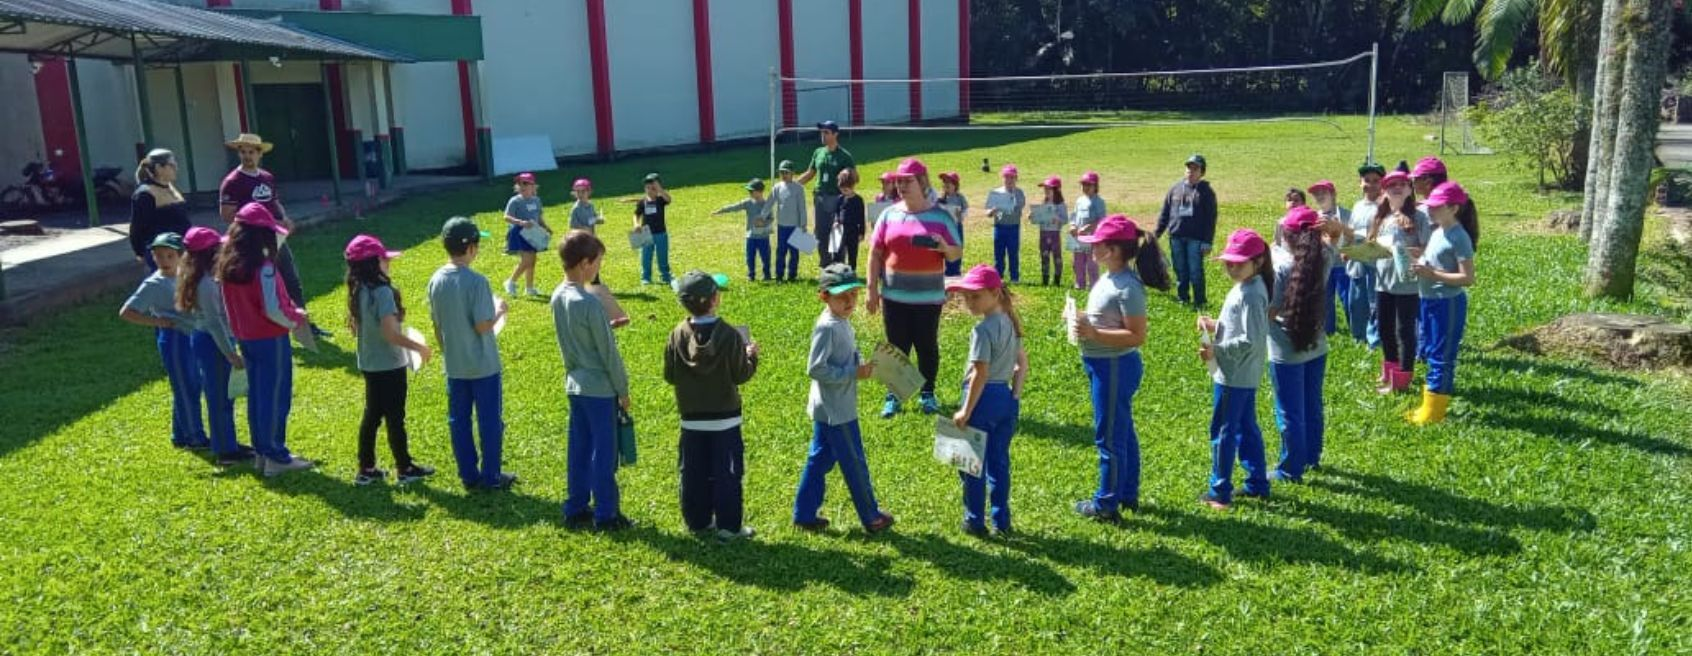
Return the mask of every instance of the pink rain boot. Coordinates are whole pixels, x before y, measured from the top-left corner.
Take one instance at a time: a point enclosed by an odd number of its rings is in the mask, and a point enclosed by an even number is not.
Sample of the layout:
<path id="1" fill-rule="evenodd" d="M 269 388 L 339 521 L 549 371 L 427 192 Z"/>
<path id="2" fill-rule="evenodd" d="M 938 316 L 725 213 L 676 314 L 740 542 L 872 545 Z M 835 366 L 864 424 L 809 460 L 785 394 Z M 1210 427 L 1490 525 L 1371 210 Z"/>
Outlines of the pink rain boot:
<path id="1" fill-rule="evenodd" d="M 1392 382 L 1391 386 L 1392 392 L 1396 393 L 1408 391 L 1413 375 L 1413 371 L 1408 371 L 1395 367 L 1392 376 Z"/>
<path id="2" fill-rule="evenodd" d="M 1387 361 L 1382 363 L 1382 372 L 1379 381 L 1380 385 L 1377 389 L 1377 393 L 1382 395 L 1391 394 L 1394 390 L 1394 383 L 1398 369 L 1397 363 Z"/>

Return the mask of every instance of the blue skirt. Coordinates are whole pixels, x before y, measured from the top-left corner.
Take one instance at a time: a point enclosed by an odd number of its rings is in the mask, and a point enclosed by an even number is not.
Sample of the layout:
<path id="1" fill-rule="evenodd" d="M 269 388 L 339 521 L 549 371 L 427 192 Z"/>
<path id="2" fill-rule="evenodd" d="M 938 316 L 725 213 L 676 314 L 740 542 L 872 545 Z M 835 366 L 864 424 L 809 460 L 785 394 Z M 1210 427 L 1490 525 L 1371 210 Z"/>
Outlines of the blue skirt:
<path id="1" fill-rule="evenodd" d="M 508 228 L 506 239 L 506 254 L 515 254 L 523 252 L 538 252 L 536 248 L 525 239 L 522 235 L 522 229 L 517 226 L 513 225 Z"/>

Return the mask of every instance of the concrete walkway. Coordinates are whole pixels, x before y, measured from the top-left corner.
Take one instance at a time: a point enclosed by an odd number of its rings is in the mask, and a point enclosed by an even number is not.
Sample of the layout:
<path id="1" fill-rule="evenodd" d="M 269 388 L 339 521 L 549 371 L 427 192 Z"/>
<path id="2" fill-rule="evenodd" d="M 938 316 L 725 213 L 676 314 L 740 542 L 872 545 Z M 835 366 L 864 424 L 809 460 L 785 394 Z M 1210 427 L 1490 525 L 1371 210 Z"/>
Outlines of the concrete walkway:
<path id="1" fill-rule="evenodd" d="M 105 216 L 105 226 L 53 232 L 48 236 L 19 243 L 0 252 L 0 270 L 4 277 L 4 298 L 0 298 L 0 324 L 20 324 L 99 293 L 136 284 L 145 270 L 134 258 L 128 244 L 127 216 Z M 477 177 L 413 175 L 396 178 L 392 187 L 373 198 L 364 197 L 356 182 L 343 183 L 344 197 L 341 207 L 327 201 L 332 185 L 327 181 L 308 181 L 280 185 L 285 205 L 296 224 L 303 226 L 348 218 L 385 207 L 403 198 L 445 190 L 479 182 Z M 221 231 L 224 225 L 212 198 L 196 196 L 190 219 L 197 225 L 211 226 Z"/>
<path id="2" fill-rule="evenodd" d="M 1681 124 L 1665 123 L 1660 125 L 1655 152 L 1657 158 L 1665 168 L 1683 170 L 1692 170 L 1692 124 Z"/>

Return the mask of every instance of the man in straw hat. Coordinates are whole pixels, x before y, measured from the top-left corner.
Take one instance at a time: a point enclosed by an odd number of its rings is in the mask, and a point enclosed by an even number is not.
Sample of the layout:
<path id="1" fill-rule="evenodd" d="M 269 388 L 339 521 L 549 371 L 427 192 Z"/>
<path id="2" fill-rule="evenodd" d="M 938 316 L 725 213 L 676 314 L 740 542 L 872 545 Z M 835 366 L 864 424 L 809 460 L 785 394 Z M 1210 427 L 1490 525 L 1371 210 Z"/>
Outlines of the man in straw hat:
<path id="1" fill-rule="evenodd" d="M 240 164 L 221 181 L 219 192 L 220 214 L 227 221 L 232 221 L 236 211 L 250 201 L 264 205 L 279 222 L 290 231 L 294 229 L 294 223 L 286 214 L 276 190 L 275 177 L 269 172 L 260 168 L 261 158 L 275 146 L 256 134 L 242 133 L 224 144 L 238 154 Z M 286 289 L 298 307 L 305 308 L 306 299 L 290 249 L 285 242 L 280 245 L 274 261 Z M 325 338 L 330 334 L 312 322 L 310 327 L 314 335 Z"/>

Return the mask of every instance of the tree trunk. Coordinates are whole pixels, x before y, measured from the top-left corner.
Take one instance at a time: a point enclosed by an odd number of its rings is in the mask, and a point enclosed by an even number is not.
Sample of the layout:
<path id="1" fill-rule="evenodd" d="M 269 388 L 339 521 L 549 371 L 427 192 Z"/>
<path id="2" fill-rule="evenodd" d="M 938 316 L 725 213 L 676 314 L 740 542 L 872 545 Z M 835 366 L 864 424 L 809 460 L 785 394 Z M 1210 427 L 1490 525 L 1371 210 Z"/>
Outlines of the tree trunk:
<path id="1" fill-rule="evenodd" d="M 1616 107 L 1615 99 L 1619 96 L 1622 64 L 1619 60 L 1624 51 L 1618 42 L 1617 27 L 1621 21 L 1625 3 L 1621 0 L 1604 0 L 1600 22 L 1600 36 L 1589 125 L 1590 137 L 1584 198 L 1580 224 L 1580 236 L 1583 242 L 1589 243 L 1597 225 L 1604 221 L 1603 210 L 1606 206 L 1612 147 L 1614 143 Z"/>
<path id="2" fill-rule="evenodd" d="M 1592 234 L 1585 282 L 1587 295 L 1626 299 L 1632 296 L 1639 245 L 1643 229 L 1648 184 L 1654 158 L 1653 148 L 1659 123 L 1658 116 L 1662 87 L 1666 72 L 1672 0 L 1630 0 L 1617 36 L 1626 41 L 1626 52 L 1622 94 L 1619 101 L 1610 185 L 1604 213 L 1608 217 Z"/>

